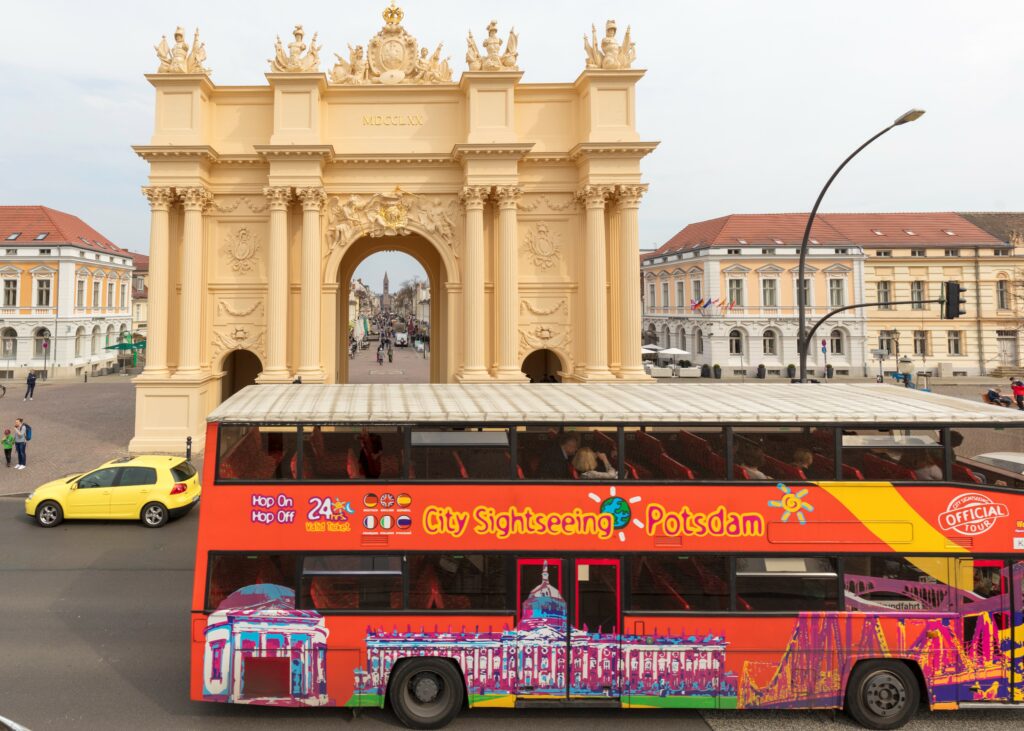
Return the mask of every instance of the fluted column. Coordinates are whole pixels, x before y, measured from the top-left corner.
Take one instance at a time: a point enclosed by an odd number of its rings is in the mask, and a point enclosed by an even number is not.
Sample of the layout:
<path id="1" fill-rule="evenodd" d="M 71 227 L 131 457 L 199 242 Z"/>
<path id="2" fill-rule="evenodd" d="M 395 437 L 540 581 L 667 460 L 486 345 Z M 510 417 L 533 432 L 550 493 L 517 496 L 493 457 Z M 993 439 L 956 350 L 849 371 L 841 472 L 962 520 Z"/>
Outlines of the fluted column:
<path id="1" fill-rule="evenodd" d="M 463 364 L 461 381 L 491 380 L 484 363 L 485 342 L 484 321 L 484 270 L 485 266 L 483 209 L 485 199 L 491 190 L 485 186 L 465 186 L 461 193 L 461 199 L 465 207 L 465 253 L 463 259 Z"/>
<path id="2" fill-rule="evenodd" d="M 290 187 L 266 187 L 263 192 L 268 201 L 270 222 L 270 238 L 268 252 L 268 284 L 266 304 L 266 366 L 258 379 L 262 382 L 286 382 L 291 380 L 287 367 L 287 341 L 289 286 L 287 240 L 288 218 L 288 206 L 292 197 Z"/>
<path id="3" fill-rule="evenodd" d="M 200 376 L 200 349 L 202 333 L 201 321 L 202 301 L 205 296 L 203 278 L 203 212 L 212 200 L 210 192 L 204 186 L 178 188 L 184 211 L 181 287 L 178 366 L 175 377 L 194 378 Z"/>
<path id="4" fill-rule="evenodd" d="M 605 221 L 605 200 L 610 192 L 609 186 L 587 185 L 579 191 L 578 196 L 585 206 L 586 219 L 584 303 L 586 371 L 584 375 L 586 380 L 610 380 L 614 378 L 608 367 L 607 328 L 607 279 Z"/>
<path id="5" fill-rule="evenodd" d="M 620 230 L 619 249 L 619 284 L 620 288 L 619 303 L 620 351 L 621 365 L 619 374 L 622 379 L 642 379 L 647 378 L 642 366 L 641 355 L 641 309 L 638 213 L 641 198 L 647 189 L 646 185 L 618 186 L 617 197 Z"/>
<path id="6" fill-rule="evenodd" d="M 141 190 L 151 205 L 150 263 L 148 308 L 145 377 L 166 378 L 169 372 L 167 367 L 169 298 L 169 212 L 174 199 L 172 189 L 164 187 L 145 187 Z"/>
<path id="7" fill-rule="evenodd" d="M 498 206 L 495 269 L 496 278 L 495 323 L 497 351 L 497 380 L 524 381 L 525 377 L 520 367 L 518 357 L 518 283 L 517 214 L 518 202 L 522 195 L 522 189 L 516 186 L 502 186 L 495 189 Z"/>
<path id="8" fill-rule="evenodd" d="M 320 344 L 321 340 L 321 245 L 320 214 L 326 195 L 322 187 L 296 188 L 296 195 L 301 200 L 303 212 L 301 250 L 301 309 L 300 366 L 298 373 L 304 382 L 322 382 L 324 378 L 321 362 Z"/>

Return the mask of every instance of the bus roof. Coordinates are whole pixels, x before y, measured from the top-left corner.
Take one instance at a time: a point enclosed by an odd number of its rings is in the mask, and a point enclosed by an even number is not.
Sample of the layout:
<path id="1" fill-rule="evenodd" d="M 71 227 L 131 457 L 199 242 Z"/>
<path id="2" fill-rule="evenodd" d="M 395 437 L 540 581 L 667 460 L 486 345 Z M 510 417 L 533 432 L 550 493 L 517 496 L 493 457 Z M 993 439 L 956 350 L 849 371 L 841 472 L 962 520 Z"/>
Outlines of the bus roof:
<path id="1" fill-rule="evenodd" d="M 761 384 L 719 382 L 679 384 L 376 384 L 370 385 L 274 384 L 248 386 L 225 401 L 207 417 L 212 422 L 262 423 L 527 423 L 666 423 L 833 424 L 872 423 L 983 424 L 1024 426 L 1024 412 L 954 397 L 881 384 Z"/>

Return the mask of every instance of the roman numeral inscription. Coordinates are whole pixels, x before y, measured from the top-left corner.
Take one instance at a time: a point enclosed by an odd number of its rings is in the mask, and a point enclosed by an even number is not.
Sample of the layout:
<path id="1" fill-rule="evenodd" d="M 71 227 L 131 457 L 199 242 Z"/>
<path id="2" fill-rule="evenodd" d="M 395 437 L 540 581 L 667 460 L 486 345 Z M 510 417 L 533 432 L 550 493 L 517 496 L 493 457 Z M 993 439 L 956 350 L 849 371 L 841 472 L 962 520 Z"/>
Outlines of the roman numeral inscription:
<path id="1" fill-rule="evenodd" d="M 423 126 L 425 119 L 424 115 L 412 114 L 368 114 L 362 116 L 362 126 Z"/>

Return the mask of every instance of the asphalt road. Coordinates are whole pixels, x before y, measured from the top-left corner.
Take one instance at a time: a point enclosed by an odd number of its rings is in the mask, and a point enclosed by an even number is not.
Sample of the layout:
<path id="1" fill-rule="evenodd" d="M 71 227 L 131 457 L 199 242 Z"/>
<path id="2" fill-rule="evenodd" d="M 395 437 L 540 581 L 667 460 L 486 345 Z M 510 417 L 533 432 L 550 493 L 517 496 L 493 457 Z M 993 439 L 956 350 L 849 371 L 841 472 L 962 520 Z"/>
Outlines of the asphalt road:
<path id="1" fill-rule="evenodd" d="M 139 729 L 277 729 L 288 725 L 303 729 L 334 728 L 349 722 L 353 731 L 399 726 L 390 712 L 362 711 L 356 720 L 344 709 L 273 709 L 191 702 L 188 698 L 188 617 L 197 520 L 196 512 L 157 530 L 115 521 L 69 522 L 49 531 L 37 527 L 23 513 L 23 499 L 0 496 L 0 715 L 36 731 Z M 562 730 L 612 731 L 641 720 L 650 729 L 738 731 L 749 729 L 856 728 L 845 716 L 828 713 L 710 713 L 659 711 L 529 711 L 483 710 L 463 713 L 452 727 L 455 731 L 554 728 Z M 966 712 L 932 715 L 924 713 L 906 728 L 914 730 L 1019 729 L 1024 723 L 1024 712 Z"/>

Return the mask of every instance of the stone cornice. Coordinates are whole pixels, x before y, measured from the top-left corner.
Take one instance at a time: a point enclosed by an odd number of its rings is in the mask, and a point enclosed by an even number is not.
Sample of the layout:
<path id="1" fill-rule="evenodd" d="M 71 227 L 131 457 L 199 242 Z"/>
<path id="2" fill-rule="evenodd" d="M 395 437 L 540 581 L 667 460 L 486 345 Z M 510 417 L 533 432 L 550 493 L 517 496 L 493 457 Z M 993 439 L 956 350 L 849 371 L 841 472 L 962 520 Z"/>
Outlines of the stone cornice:
<path id="1" fill-rule="evenodd" d="M 155 87 L 172 87 L 177 86 L 198 87 L 203 91 L 207 93 L 212 92 L 215 87 L 208 74 L 202 73 L 152 73 L 150 74 L 145 74 L 145 78 Z"/>
<path id="2" fill-rule="evenodd" d="M 353 154 L 335 155 L 332 161 L 339 164 L 418 164 L 449 165 L 453 163 L 452 154 L 440 153 L 374 153 L 370 154 Z"/>
<path id="3" fill-rule="evenodd" d="M 622 157 L 634 159 L 641 159 L 656 149 L 660 142 L 654 141 L 650 142 L 615 142 L 611 143 L 603 142 L 579 143 L 568 152 L 569 159 L 573 161 L 593 157 Z"/>
<path id="4" fill-rule="evenodd" d="M 646 69 L 584 69 L 573 83 L 573 87 L 579 87 L 591 83 L 596 80 L 605 81 L 625 81 L 634 83 L 643 77 L 646 73 Z"/>
<path id="5" fill-rule="evenodd" d="M 220 158 L 215 149 L 208 145 L 181 146 L 175 145 L 133 145 L 132 148 L 140 157 L 148 162 L 165 161 L 170 159 L 189 160 L 203 160 L 213 162 L 218 162 Z"/>
<path id="6" fill-rule="evenodd" d="M 468 158 L 497 157 L 521 159 L 529 153 L 535 143 L 487 143 L 475 144 L 461 143 L 453 146 L 451 157 L 457 161 L 461 161 Z M 503 72 L 492 72 L 496 74 Z"/>
<path id="7" fill-rule="evenodd" d="M 286 158 L 311 159 L 318 158 L 331 163 L 335 158 L 335 153 L 333 145 L 327 144 L 325 145 L 254 145 L 254 149 L 261 158 L 266 160 Z"/>
<path id="8" fill-rule="evenodd" d="M 497 85 L 518 84 L 524 73 L 522 70 L 512 71 L 467 71 L 463 72 L 458 82 L 459 89 L 465 89 L 472 85 Z"/>
<path id="9" fill-rule="evenodd" d="M 327 78 L 325 73 L 321 71 L 316 72 L 271 72 L 265 73 L 268 83 L 272 87 L 276 85 L 281 86 L 309 86 L 312 81 L 321 91 L 327 88 Z"/>

